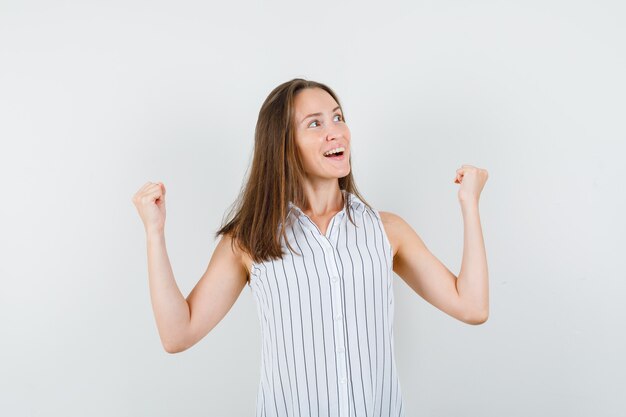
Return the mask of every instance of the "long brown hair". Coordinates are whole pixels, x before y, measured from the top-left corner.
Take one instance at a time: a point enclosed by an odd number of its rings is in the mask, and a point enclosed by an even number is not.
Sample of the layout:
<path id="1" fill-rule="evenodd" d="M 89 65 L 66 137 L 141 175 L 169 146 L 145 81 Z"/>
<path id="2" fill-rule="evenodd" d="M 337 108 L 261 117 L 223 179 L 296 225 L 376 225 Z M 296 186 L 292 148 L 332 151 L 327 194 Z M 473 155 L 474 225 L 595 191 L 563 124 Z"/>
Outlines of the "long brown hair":
<path id="1" fill-rule="evenodd" d="M 281 235 L 291 251 L 295 252 L 287 240 L 284 225 L 287 217 L 289 200 L 303 209 L 309 206 L 302 186 L 306 176 L 300 156 L 295 142 L 294 99 L 299 91 L 306 88 L 321 88 L 330 94 L 340 107 L 345 122 L 345 113 L 337 96 L 332 89 L 320 82 L 298 78 L 294 78 L 275 87 L 262 104 L 256 125 L 253 158 L 248 176 L 237 200 L 232 204 L 228 219 L 215 234 L 215 238 L 223 234 L 233 236 L 232 240 L 256 262 L 282 258 Z M 348 175 L 338 179 L 340 189 L 354 194 L 369 207 L 356 188 L 351 169 Z M 349 220 L 354 223 L 348 208 L 349 202 L 346 197 L 344 204 Z M 281 234 L 276 233 L 280 225 Z"/>

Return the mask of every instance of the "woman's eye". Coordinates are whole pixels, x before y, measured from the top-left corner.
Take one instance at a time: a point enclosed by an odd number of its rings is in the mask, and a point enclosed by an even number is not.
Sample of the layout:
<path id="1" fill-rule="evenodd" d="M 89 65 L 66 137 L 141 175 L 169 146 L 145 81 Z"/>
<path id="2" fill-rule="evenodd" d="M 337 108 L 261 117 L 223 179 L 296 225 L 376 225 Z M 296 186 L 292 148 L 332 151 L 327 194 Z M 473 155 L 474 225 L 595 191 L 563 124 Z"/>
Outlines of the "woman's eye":
<path id="1" fill-rule="evenodd" d="M 337 121 L 343 121 L 343 118 L 341 114 L 335 114 L 335 117 L 339 117 L 339 120 Z M 314 123 L 318 123 L 319 125 L 319 121 L 317 120 L 313 120 L 309 125 L 310 128 L 313 124 Z M 318 126 L 313 126 L 316 127 Z"/>

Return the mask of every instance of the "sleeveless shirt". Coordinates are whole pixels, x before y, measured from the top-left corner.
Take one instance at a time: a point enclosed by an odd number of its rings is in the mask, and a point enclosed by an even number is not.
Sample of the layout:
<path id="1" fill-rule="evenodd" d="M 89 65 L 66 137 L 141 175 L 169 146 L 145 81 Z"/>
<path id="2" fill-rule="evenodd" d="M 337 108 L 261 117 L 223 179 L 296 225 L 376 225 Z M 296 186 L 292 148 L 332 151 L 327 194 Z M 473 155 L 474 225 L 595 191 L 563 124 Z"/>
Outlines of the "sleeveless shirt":
<path id="1" fill-rule="evenodd" d="M 300 208 L 290 202 L 285 229 L 289 243 L 298 253 L 291 252 L 281 236 L 283 258 L 251 264 L 249 286 L 255 299 L 262 334 L 260 380 L 256 402 L 256 416 L 288 417 L 373 417 L 404 416 L 402 394 L 395 362 L 393 335 L 394 301 L 392 283 L 392 248 L 384 230 L 379 212 L 365 205 L 356 195 L 342 190 L 355 225 L 348 219 L 345 207 L 332 218 L 324 235 L 316 225 Z"/>

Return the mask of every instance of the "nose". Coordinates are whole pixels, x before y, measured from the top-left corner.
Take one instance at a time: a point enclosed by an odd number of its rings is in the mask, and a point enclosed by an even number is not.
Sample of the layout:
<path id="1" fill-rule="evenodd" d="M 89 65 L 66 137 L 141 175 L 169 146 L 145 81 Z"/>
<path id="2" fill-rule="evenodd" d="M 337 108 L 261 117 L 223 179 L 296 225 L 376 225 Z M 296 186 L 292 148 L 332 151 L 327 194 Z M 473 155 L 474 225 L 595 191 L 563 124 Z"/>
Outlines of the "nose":
<path id="1" fill-rule="evenodd" d="M 342 137 L 342 132 L 340 127 L 333 125 L 331 125 L 331 126 L 327 128 L 327 133 L 326 140 L 335 140 Z"/>

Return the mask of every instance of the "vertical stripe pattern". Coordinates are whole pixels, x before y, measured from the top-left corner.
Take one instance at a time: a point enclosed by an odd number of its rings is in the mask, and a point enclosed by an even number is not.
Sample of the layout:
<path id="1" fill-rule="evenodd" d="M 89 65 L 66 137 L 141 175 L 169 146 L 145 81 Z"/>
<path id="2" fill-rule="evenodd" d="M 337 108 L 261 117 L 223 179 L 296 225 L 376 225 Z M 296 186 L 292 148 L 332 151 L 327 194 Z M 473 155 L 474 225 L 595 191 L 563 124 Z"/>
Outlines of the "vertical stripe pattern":
<path id="1" fill-rule="evenodd" d="M 280 259 L 251 264 L 249 286 L 254 296 L 262 332 L 260 381 L 257 398 L 256 417 L 404 417 L 402 394 L 395 363 L 393 335 L 394 302 L 393 295 L 392 249 L 383 227 L 379 212 L 369 208 L 354 194 L 342 190 L 356 227 L 348 218 L 345 207 L 331 219 L 325 234 L 299 207 L 291 203 L 285 228 L 289 243 L 298 253 L 292 253 L 281 238 L 284 256 Z"/>

